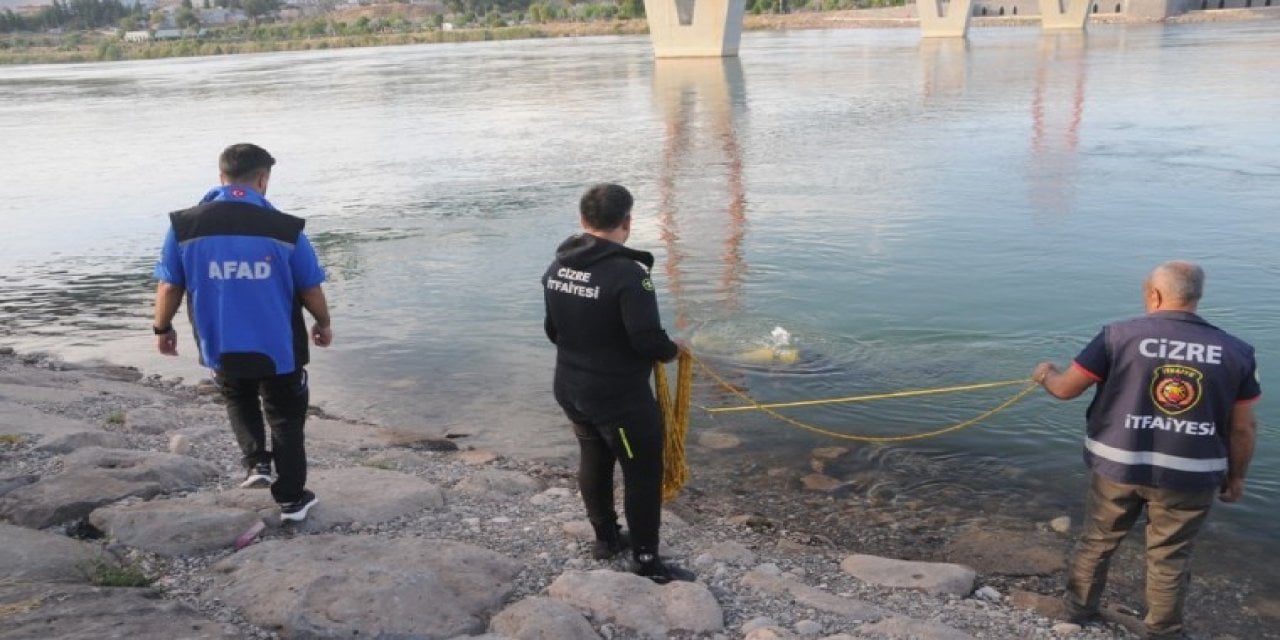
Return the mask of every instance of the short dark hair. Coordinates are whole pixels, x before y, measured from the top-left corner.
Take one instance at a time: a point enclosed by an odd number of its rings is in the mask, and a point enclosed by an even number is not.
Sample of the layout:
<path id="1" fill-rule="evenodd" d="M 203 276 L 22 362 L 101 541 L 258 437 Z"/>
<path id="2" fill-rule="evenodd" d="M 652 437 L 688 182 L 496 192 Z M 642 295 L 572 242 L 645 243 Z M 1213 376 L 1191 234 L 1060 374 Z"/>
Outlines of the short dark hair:
<path id="1" fill-rule="evenodd" d="M 241 143 L 228 146 L 219 156 L 219 169 L 221 174 L 233 182 L 252 182 L 265 173 L 269 172 L 275 163 L 275 159 L 263 148 L 249 143 Z"/>
<path id="2" fill-rule="evenodd" d="M 590 187 L 582 196 L 580 202 L 580 214 L 587 227 L 601 231 L 610 231 L 621 226 L 631 211 L 634 201 L 630 192 L 620 185 L 609 183 L 601 183 Z"/>

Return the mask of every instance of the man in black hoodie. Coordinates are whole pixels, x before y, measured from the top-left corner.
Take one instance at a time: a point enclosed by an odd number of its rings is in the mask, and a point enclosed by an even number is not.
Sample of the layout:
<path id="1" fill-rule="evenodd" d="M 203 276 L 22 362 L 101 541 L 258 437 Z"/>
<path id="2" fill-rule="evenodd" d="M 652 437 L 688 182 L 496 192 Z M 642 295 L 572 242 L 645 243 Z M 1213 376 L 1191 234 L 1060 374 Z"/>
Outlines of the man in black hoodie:
<path id="1" fill-rule="evenodd" d="M 624 247 L 630 232 L 633 198 L 627 189 L 614 183 L 592 186 L 580 200 L 580 221 L 584 233 L 570 237 L 557 248 L 556 257 L 542 278 L 546 305 L 545 332 L 557 348 L 554 396 L 572 423 L 580 446 L 579 486 L 596 538 L 592 556 L 608 560 L 629 544 L 617 523 L 613 482 L 615 461 L 622 465 L 625 494 L 624 503 L 636 573 L 659 583 L 694 579 L 692 572 L 664 563 L 658 556 L 664 435 L 661 414 L 648 381 L 654 362 L 674 360 L 681 348 L 663 331 L 650 272 L 654 262 L 653 254 Z"/>

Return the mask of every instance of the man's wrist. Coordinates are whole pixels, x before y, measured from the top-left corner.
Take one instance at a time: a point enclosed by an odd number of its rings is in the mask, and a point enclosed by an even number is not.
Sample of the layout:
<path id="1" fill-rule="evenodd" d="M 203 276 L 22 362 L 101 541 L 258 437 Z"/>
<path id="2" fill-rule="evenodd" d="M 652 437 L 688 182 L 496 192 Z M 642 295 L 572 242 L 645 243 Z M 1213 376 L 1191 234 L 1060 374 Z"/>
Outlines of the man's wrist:
<path id="1" fill-rule="evenodd" d="M 166 335 L 174 332 L 175 331 L 171 323 L 166 323 L 162 325 L 153 325 L 153 333 L 158 336 L 162 335 Z"/>

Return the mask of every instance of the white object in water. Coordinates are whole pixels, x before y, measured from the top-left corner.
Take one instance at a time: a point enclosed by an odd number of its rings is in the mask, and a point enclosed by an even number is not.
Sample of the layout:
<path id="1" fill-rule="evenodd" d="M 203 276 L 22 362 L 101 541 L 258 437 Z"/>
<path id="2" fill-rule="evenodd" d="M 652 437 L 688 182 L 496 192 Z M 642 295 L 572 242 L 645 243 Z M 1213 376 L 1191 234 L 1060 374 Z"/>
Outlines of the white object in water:
<path id="1" fill-rule="evenodd" d="M 791 334 L 785 329 L 780 326 L 776 326 L 771 332 L 771 336 L 773 339 L 775 347 L 779 347 L 788 346 L 791 341 Z"/>

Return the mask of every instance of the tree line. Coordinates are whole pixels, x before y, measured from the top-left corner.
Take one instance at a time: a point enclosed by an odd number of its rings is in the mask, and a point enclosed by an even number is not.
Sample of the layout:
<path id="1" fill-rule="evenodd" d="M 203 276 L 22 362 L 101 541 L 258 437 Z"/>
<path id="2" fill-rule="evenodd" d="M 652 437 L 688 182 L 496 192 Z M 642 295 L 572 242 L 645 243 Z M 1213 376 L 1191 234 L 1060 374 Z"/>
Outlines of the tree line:
<path id="1" fill-rule="evenodd" d="M 78 30 L 93 29 L 117 25 L 121 19 L 130 16 L 142 16 L 146 13 L 136 1 L 128 7 L 119 0 L 55 0 L 52 4 L 42 8 L 33 15 L 22 15 L 6 8 L 0 15 L 0 32 L 7 33 L 22 31 L 38 31 L 51 29 Z"/>

